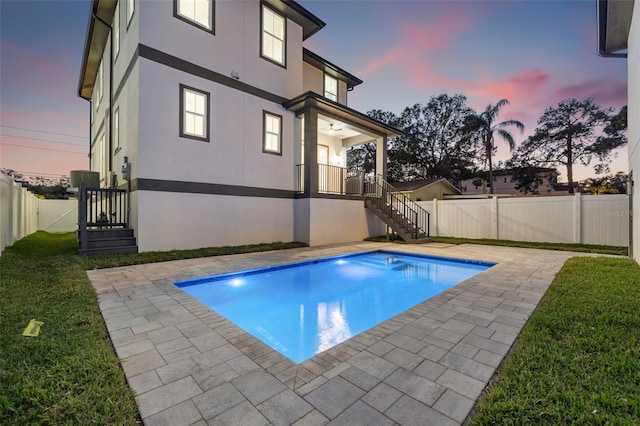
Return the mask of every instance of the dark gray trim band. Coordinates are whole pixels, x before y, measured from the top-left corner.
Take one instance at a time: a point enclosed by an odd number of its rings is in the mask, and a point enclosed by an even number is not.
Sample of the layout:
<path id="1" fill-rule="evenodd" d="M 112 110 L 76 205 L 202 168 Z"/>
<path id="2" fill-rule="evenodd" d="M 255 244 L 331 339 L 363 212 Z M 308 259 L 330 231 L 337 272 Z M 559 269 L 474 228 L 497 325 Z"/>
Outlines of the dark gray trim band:
<path id="1" fill-rule="evenodd" d="M 316 199 L 330 199 L 349 200 L 362 201 L 366 198 L 364 196 L 354 195 L 346 195 L 334 194 L 318 193 L 312 194 L 296 193 L 294 199 L 305 199 L 309 198 Z"/>
<path id="2" fill-rule="evenodd" d="M 205 68 L 195 64 L 165 53 L 142 44 L 138 44 L 138 48 L 139 56 L 141 57 L 196 76 L 236 89 L 248 94 L 279 104 L 283 104 L 287 99 L 245 83 L 239 81 L 227 76 Z"/>
<path id="3" fill-rule="evenodd" d="M 132 191 L 150 191 L 203 194 L 236 196 L 270 198 L 293 199 L 295 195 L 295 191 L 241 186 L 209 183 L 175 181 L 141 178 L 132 180 Z"/>

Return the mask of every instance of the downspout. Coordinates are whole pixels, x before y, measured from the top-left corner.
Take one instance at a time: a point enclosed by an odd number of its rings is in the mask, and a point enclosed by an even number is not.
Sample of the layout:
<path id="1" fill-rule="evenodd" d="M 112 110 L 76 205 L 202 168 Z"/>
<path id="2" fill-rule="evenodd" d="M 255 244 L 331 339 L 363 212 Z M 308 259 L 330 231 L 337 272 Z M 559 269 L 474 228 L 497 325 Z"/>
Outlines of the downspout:
<path id="1" fill-rule="evenodd" d="M 113 42 L 114 44 L 112 26 L 94 13 L 91 15 L 99 22 L 109 28 L 110 47 L 109 76 L 109 120 L 108 157 L 108 169 L 109 173 L 113 172 L 113 132 L 113 78 L 114 80 L 113 71 Z M 108 181 L 108 187 L 112 186 L 112 179 L 111 174 L 109 174 Z"/>

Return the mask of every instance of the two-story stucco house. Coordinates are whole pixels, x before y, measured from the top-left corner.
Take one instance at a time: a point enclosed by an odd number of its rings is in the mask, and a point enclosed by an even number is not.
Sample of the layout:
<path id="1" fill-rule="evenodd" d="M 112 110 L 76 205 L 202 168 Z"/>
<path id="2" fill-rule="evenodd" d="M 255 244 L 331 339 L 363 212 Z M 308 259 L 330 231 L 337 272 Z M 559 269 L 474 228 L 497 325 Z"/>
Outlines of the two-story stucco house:
<path id="1" fill-rule="evenodd" d="M 375 141 L 377 149 L 376 174 L 386 176 L 386 140 L 399 131 L 348 107 L 348 93 L 363 81 L 303 47 L 303 42 L 326 24 L 293 0 L 232 1 L 200 0 L 92 0 L 78 93 L 91 103 L 91 169 L 100 172 L 100 186 L 125 185 L 120 171 L 125 161 L 130 164 L 130 226 L 134 229 L 140 251 L 180 249 L 276 241 L 300 241 L 313 245 L 353 241 L 384 232 L 384 224 L 367 208 L 346 169 L 347 147 Z"/>

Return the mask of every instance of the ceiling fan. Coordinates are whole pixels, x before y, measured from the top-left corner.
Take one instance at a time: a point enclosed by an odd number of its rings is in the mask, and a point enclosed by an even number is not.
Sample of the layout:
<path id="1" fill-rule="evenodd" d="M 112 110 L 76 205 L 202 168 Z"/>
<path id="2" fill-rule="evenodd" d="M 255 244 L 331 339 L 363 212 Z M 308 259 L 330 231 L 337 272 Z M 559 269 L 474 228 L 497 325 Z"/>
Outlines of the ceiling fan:
<path id="1" fill-rule="evenodd" d="M 334 123 L 329 123 L 329 128 L 325 130 L 331 133 L 333 133 L 338 132 L 342 130 L 342 128 L 334 127 Z"/>

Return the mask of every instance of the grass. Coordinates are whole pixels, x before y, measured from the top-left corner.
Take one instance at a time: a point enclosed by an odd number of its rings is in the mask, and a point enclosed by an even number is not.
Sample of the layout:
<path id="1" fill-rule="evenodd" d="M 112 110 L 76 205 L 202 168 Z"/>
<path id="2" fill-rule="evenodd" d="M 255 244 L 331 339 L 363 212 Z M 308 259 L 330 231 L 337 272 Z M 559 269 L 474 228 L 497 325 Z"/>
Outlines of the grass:
<path id="1" fill-rule="evenodd" d="M 459 238 L 448 237 L 431 237 L 433 242 L 453 244 L 475 244 L 514 247 L 578 252 L 606 254 L 628 256 L 628 247 L 623 247 L 599 245 L 559 243 L 539 242 L 514 241 L 508 240 L 482 239 Z M 369 238 L 366 241 L 387 241 L 385 236 Z M 404 243 L 396 236 L 392 236 L 390 240 L 400 243 Z"/>
<path id="2" fill-rule="evenodd" d="M 630 259 L 605 258 L 571 258 L 563 267 L 521 333 L 517 346 L 499 369 L 497 379 L 476 407 L 476 412 L 470 424 L 477 425 L 499 424 L 506 425 L 539 424 L 640 425 L 640 316 L 637 311 L 640 304 L 640 266 Z"/>
<path id="3" fill-rule="evenodd" d="M 299 243 L 279 243 L 195 250 L 87 257 L 78 255 L 75 233 L 53 234 L 38 232 L 19 241 L 2 252 L 0 264 L 0 424 L 108 424 L 131 425 L 140 423 L 136 404 L 110 342 L 98 305 L 95 293 L 85 271 L 91 269 L 208 256 L 260 251 L 303 246 Z M 44 321 L 39 337 L 25 337 L 21 334 L 31 319 Z"/>

